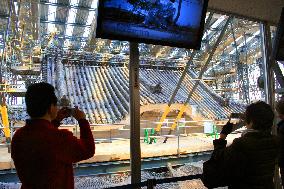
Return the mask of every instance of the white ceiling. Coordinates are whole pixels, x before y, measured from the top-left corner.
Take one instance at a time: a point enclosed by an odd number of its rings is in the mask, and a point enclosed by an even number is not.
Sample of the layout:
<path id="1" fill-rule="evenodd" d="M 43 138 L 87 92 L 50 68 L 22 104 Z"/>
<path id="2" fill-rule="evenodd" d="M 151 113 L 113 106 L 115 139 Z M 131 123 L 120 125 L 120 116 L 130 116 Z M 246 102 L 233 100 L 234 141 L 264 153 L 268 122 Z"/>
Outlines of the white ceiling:
<path id="1" fill-rule="evenodd" d="M 210 10 L 214 10 L 223 12 L 228 13 L 235 14 L 240 16 L 249 18 L 254 20 L 263 21 L 267 21 L 268 23 L 273 25 L 277 25 L 278 22 L 281 14 L 282 7 L 284 7 L 284 0 L 209 0 L 209 4 L 208 7 Z"/>

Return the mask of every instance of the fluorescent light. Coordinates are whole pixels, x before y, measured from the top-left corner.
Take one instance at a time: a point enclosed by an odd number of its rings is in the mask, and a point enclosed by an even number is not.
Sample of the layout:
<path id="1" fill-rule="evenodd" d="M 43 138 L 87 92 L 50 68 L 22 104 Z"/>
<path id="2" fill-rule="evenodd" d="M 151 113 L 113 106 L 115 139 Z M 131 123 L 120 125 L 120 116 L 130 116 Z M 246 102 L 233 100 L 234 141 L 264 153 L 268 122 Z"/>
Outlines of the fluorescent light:
<path id="1" fill-rule="evenodd" d="M 14 2 L 15 9 L 16 15 L 18 12 L 18 3 L 16 2 Z"/>
<path id="2" fill-rule="evenodd" d="M 86 24 L 87 25 L 91 25 L 92 22 L 95 17 L 95 13 L 97 12 L 93 11 L 90 11 L 88 17 Z"/>
<path id="3" fill-rule="evenodd" d="M 49 23 L 48 24 L 48 33 L 50 33 L 56 31 L 56 29 L 55 24 Z"/>
<path id="4" fill-rule="evenodd" d="M 56 11 L 56 6 L 53 6 L 49 5 L 48 8 L 48 20 L 51 21 L 55 21 Z"/>
<path id="5" fill-rule="evenodd" d="M 71 0 L 70 3 L 72 5 L 78 5 L 79 4 L 79 0 Z"/>
<path id="6" fill-rule="evenodd" d="M 48 21 L 55 21 L 56 11 L 56 6 L 53 6 L 49 5 L 48 8 Z M 48 23 L 48 31 L 46 32 L 50 33 L 56 31 L 56 29 L 55 24 Z M 53 0 L 56 1 L 58 0 Z"/>
<path id="7" fill-rule="evenodd" d="M 88 37 L 90 33 L 90 27 L 86 27 L 84 31 L 83 37 Z"/>
<path id="8" fill-rule="evenodd" d="M 86 25 L 91 25 L 93 20 L 94 18 L 95 20 L 95 13 L 97 12 L 93 11 L 90 11 L 87 19 Z M 83 37 L 88 37 L 90 34 L 90 27 L 85 27 Z"/>
<path id="9" fill-rule="evenodd" d="M 239 48 L 245 45 L 246 44 L 247 44 L 251 41 L 258 35 L 260 34 L 260 30 L 259 30 L 253 34 L 254 35 L 250 37 L 245 40 L 240 44 L 239 44 L 237 48 Z M 235 48 L 228 54 L 234 54 L 236 50 L 236 48 Z"/>
<path id="10" fill-rule="evenodd" d="M 227 17 L 228 16 L 221 16 L 221 18 L 220 16 L 216 22 L 214 22 L 214 24 L 210 27 L 214 29 L 218 27 L 220 23 L 224 21 Z"/>
<path id="11" fill-rule="evenodd" d="M 98 0 L 93 0 L 91 7 L 92 8 L 97 8 L 98 2 Z"/>
<path id="12" fill-rule="evenodd" d="M 77 12 L 77 9 L 76 9 L 70 8 L 72 9 L 69 9 L 68 17 L 67 22 L 67 24 L 72 23 L 76 22 L 75 21 L 76 16 Z M 67 25 L 65 32 L 66 35 L 68 36 L 72 36 L 73 31 L 74 27 L 74 26 Z"/>
<path id="13" fill-rule="evenodd" d="M 219 17 L 217 21 L 216 20 L 210 28 L 214 29 L 218 27 L 220 23 L 221 23 L 228 17 L 226 16 L 223 16 Z M 204 33 L 202 40 L 203 38 L 203 40 L 207 38 L 206 37 L 210 35 L 213 31 L 208 28 Z"/>
<path id="14" fill-rule="evenodd" d="M 76 16 L 77 12 L 77 9 L 71 8 L 69 11 L 67 22 L 68 23 L 74 23 L 75 21 Z"/>
<path id="15" fill-rule="evenodd" d="M 67 36 L 72 36 L 73 31 L 74 27 L 74 26 L 67 25 L 65 33 Z"/>

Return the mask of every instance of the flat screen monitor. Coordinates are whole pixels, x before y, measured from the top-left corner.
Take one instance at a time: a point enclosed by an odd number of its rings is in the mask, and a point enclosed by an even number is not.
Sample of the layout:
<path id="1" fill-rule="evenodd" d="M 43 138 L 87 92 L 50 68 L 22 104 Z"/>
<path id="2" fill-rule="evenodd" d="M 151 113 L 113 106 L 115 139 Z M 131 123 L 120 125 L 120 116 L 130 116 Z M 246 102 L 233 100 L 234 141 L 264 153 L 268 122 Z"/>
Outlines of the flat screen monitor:
<path id="1" fill-rule="evenodd" d="M 284 8 L 282 8 L 282 12 L 279 23 L 277 29 L 275 41 L 275 47 L 276 53 L 275 60 L 280 61 L 284 61 Z"/>
<path id="2" fill-rule="evenodd" d="M 208 0 L 99 0 L 98 11 L 96 35 L 97 38 L 120 40 L 153 44 L 185 48 L 190 49 L 198 49 L 200 48 L 204 25 L 208 2 Z"/>

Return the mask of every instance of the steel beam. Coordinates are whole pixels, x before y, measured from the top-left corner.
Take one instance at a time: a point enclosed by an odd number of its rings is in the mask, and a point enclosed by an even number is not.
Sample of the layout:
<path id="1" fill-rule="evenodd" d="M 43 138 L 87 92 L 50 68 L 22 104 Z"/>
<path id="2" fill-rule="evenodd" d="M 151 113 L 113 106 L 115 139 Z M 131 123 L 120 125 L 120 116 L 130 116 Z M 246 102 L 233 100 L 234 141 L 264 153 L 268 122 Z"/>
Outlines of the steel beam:
<path id="1" fill-rule="evenodd" d="M 9 15 L 1 14 L 0 15 L 0 19 L 8 19 L 9 17 Z"/>
<path id="2" fill-rule="evenodd" d="M 187 98 L 183 105 L 183 106 L 179 112 L 179 113 L 171 127 L 171 131 L 174 130 L 179 120 L 182 116 L 193 94 L 197 88 L 203 75 L 206 71 L 208 66 L 211 61 L 214 54 L 224 35 L 226 31 L 228 26 L 232 19 L 231 15 L 227 20 L 220 34 L 211 51 L 207 60 L 199 73 L 198 79 L 195 83 L 193 87 L 189 93 Z M 164 143 L 167 141 L 167 138 L 165 138 Z"/>
<path id="3" fill-rule="evenodd" d="M 76 9 L 85 10 L 92 11 L 96 11 L 96 8 L 88 7 L 87 6 L 73 5 L 61 3 L 56 3 L 46 2 L 42 0 L 40 2 L 40 4 L 45 5 L 55 6 L 59 7 L 63 7 L 71 9 L 71 8 Z"/>
<path id="4" fill-rule="evenodd" d="M 46 20 L 41 18 L 40 21 L 40 23 L 48 23 L 62 25 L 67 25 L 79 27 L 91 27 L 91 25 L 87 25 L 78 23 L 70 23 L 58 21 L 52 21 Z"/>
<path id="5" fill-rule="evenodd" d="M 79 39 L 81 43 L 82 42 L 87 42 L 88 41 L 88 37 L 71 36 L 61 35 L 57 35 L 57 38 L 60 39 L 68 39 L 72 41 Z M 47 34 L 42 34 L 42 36 L 47 36 L 50 34 L 45 33 Z"/>
<path id="6" fill-rule="evenodd" d="M 129 101 L 130 107 L 130 151 L 131 173 L 131 183 L 133 184 L 142 182 L 141 181 L 141 160 L 140 137 L 140 104 L 139 81 L 139 53 L 138 44 L 136 43 L 132 43 L 131 41 L 130 46 L 130 52 L 129 75 L 129 85 L 130 103 Z"/>
<path id="7" fill-rule="evenodd" d="M 260 26 L 262 37 L 262 45 L 263 63 L 264 73 L 264 77 L 265 83 L 264 81 L 265 96 L 265 100 L 268 104 L 273 105 L 274 105 L 274 84 L 273 67 L 273 63 L 270 58 L 271 54 L 271 37 L 270 29 L 267 23 L 262 23 Z"/>
<path id="8" fill-rule="evenodd" d="M 168 114 L 169 113 L 171 104 L 173 103 L 176 95 L 185 76 L 186 76 L 189 66 L 191 63 L 194 57 L 197 52 L 198 51 L 192 51 L 190 58 L 187 63 L 179 80 L 173 93 L 172 94 L 168 103 L 165 111 L 162 116 L 160 120 L 161 123 L 157 126 L 156 131 L 159 132 L 162 126 L 162 121 L 163 123 Z M 210 13 L 207 19 L 204 29 L 205 31 L 209 26 L 214 13 L 210 12 Z M 152 141 L 151 139 L 150 144 Z"/>
<path id="9" fill-rule="evenodd" d="M 273 67 L 275 63 L 275 60 L 273 56 L 270 56 L 274 53 L 272 53 L 271 36 L 270 27 L 266 22 L 262 22 L 260 27 L 262 36 L 262 41 L 263 61 L 264 73 L 265 101 L 269 104 L 271 105 L 272 109 L 275 109 L 275 88 L 273 71 Z M 275 189 L 279 189 L 282 188 L 280 179 L 279 174 L 279 168 L 276 164 L 275 169 L 274 178 L 275 188 Z M 276 135 L 277 133 L 277 128 L 275 123 L 272 129 L 272 134 Z M 273 121 L 276 122 L 276 119 Z"/>
<path id="10" fill-rule="evenodd" d="M 244 99 L 245 99 L 247 104 L 251 103 L 250 102 L 249 87 L 250 89 L 249 85 L 249 81 L 248 64 L 248 54 L 247 39 L 246 35 L 244 32 L 244 37 L 245 53 L 245 65 L 244 63 L 242 67 L 243 69 L 242 68 L 243 75 L 243 79 L 242 84 L 243 82 L 244 95 Z"/>

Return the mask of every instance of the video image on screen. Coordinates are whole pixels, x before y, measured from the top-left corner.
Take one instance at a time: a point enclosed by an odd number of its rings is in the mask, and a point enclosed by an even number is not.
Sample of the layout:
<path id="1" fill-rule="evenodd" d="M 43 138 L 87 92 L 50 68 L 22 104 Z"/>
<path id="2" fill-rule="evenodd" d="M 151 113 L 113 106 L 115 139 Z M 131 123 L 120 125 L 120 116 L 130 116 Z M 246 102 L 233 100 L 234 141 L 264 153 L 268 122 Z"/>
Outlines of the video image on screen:
<path id="1" fill-rule="evenodd" d="M 99 6 L 99 10 L 97 32 L 97 37 L 125 40 L 142 42 L 188 48 L 199 48 L 200 44 L 203 27 L 204 13 L 205 15 L 204 6 L 205 0 L 101 0 Z"/>

